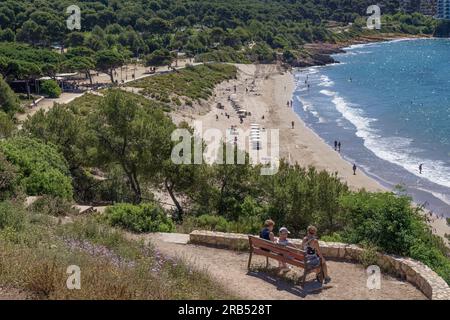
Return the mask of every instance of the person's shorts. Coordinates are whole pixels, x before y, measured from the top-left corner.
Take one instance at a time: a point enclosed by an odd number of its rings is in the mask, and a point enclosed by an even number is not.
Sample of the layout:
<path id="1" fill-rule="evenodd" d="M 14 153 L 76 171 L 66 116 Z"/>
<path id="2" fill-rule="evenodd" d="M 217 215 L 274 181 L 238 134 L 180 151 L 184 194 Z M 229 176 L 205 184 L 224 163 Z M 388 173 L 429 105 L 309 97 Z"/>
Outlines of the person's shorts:
<path id="1" fill-rule="evenodd" d="M 308 267 L 310 267 L 314 268 L 320 266 L 320 258 L 316 255 L 312 255 L 314 256 L 308 256 L 307 259 L 307 263 Z"/>

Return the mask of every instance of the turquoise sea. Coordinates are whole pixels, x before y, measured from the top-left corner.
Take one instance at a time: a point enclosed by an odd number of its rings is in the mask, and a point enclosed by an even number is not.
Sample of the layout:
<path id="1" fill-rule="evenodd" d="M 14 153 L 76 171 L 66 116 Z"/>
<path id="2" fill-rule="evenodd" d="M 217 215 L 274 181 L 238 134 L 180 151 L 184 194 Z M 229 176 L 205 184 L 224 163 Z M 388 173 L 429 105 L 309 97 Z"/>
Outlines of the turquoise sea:
<path id="1" fill-rule="evenodd" d="M 334 55 L 340 63 L 323 67 L 315 67 L 297 71 L 296 76 L 297 85 L 294 108 L 299 115 L 324 141 L 333 146 L 335 139 L 342 142 L 342 156 L 348 160 L 357 164 L 360 169 L 390 188 L 401 184 L 417 203 L 424 204 L 436 213 L 450 217 L 450 39 L 432 39 L 406 40 L 352 46 L 346 49 L 346 53 Z M 423 164 L 423 173 L 419 172 L 419 164 Z"/>

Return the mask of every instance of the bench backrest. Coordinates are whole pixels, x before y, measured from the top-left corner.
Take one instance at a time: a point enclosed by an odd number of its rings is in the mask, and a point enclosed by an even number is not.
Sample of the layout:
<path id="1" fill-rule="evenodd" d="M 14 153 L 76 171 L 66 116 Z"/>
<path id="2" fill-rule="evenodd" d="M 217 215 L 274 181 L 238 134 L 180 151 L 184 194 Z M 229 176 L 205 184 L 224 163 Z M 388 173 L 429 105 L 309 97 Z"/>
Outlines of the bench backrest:
<path id="1" fill-rule="evenodd" d="M 280 245 L 270 241 L 253 236 L 249 236 L 249 242 L 250 250 L 258 254 L 262 254 L 268 256 L 272 255 L 283 256 L 285 259 L 290 260 L 298 261 L 299 263 L 303 263 L 305 259 L 305 252 L 293 247 Z"/>

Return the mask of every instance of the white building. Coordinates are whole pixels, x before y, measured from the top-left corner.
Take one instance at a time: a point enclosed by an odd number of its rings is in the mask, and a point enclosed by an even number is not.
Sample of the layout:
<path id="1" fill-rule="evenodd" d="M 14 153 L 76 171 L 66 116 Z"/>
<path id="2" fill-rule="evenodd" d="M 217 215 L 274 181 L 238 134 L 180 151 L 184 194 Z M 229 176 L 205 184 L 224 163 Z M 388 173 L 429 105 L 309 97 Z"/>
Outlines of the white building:
<path id="1" fill-rule="evenodd" d="M 445 19 L 450 20 L 450 0 L 437 0 L 437 8 L 436 17 L 439 19 Z"/>
<path id="2" fill-rule="evenodd" d="M 437 13 L 437 1 L 439 0 L 421 0 L 420 3 L 420 12 L 425 15 L 428 16 L 435 16 Z"/>

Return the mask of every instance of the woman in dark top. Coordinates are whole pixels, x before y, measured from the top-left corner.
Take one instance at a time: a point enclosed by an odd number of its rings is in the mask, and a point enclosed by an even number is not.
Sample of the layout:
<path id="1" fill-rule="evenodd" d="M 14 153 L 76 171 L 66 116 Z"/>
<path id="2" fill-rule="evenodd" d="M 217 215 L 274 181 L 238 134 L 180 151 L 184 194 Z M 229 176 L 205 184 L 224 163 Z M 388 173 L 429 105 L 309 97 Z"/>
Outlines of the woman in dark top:
<path id="1" fill-rule="evenodd" d="M 307 235 L 303 238 L 302 245 L 303 249 L 306 253 L 307 262 L 310 267 L 318 267 L 321 263 L 324 274 L 324 280 L 325 284 L 331 281 L 331 278 L 329 277 L 326 262 L 321 252 L 319 244 L 317 237 L 317 228 L 313 226 L 309 226 L 307 230 Z M 315 277 L 319 280 L 319 274 Z"/>
<path id="2" fill-rule="evenodd" d="M 275 241 L 275 237 L 273 233 L 273 229 L 275 225 L 274 221 L 270 220 L 266 220 L 265 223 L 264 227 L 261 231 L 260 234 L 260 238 L 270 241 Z"/>

